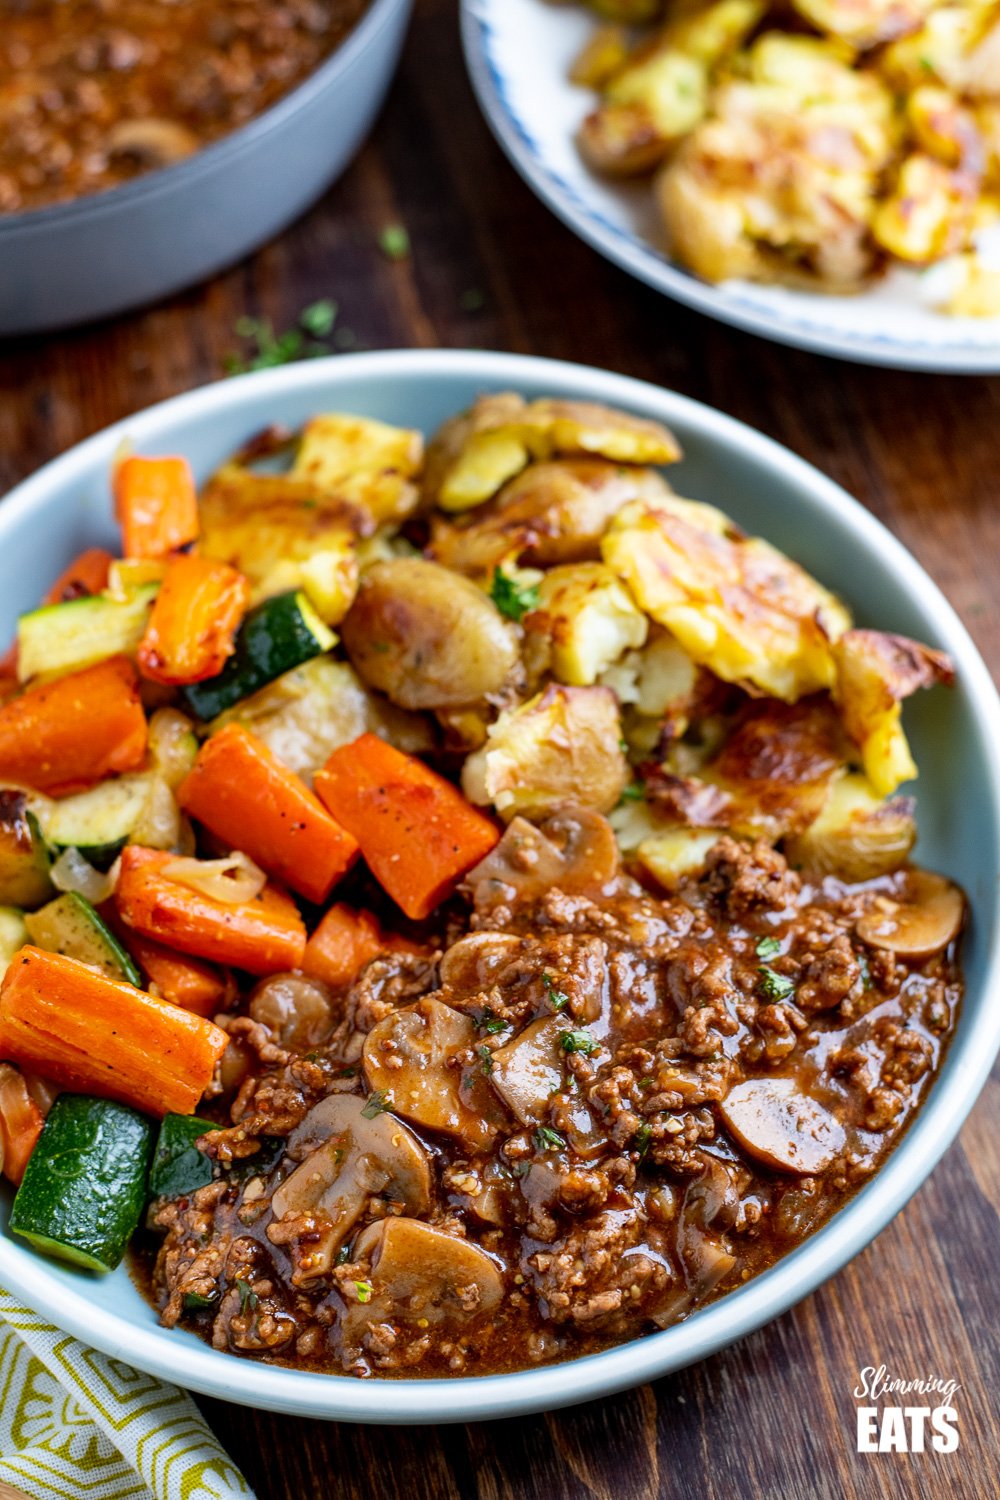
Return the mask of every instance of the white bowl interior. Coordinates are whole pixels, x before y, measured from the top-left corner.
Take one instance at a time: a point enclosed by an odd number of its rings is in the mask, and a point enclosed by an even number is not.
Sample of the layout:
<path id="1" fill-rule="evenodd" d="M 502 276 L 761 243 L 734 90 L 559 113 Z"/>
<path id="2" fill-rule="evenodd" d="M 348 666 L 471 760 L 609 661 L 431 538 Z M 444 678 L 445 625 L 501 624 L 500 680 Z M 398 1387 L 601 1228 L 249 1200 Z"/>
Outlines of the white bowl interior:
<path id="1" fill-rule="evenodd" d="M 984 1079 L 1000 1040 L 997 871 L 1000 866 L 1000 708 L 989 675 L 955 614 L 911 556 L 864 509 L 801 460 L 741 424 L 670 392 L 599 371 L 527 357 L 475 352 L 417 351 L 340 357 L 247 376 L 185 395 L 126 420 L 59 458 L 19 487 L 0 507 L 0 647 L 12 636 L 17 612 L 34 606 L 60 568 L 86 545 L 115 542 L 107 477 L 114 452 L 125 434 L 140 452 L 184 452 L 201 478 L 253 433 L 269 423 L 299 424 L 317 410 L 344 410 L 430 430 L 483 391 L 502 389 L 607 401 L 670 424 L 687 454 L 669 475 L 679 492 L 716 504 L 789 552 L 850 601 L 859 622 L 910 634 L 951 652 L 959 671 L 959 687 L 922 694 L 907 708 L 907 727 L 922 774 L 918 785 L 921 861 L 960 880 L 971 898 L 973 916 L 964 949 L 968 996 L 948 1058 L 919 1118 L 880 1174 L 823 1229 L 773 1269 L 674 1328 L 604 1354 L 528 1373 L 447 1381 L 366 1381 L 285 1370 L 217 1354 L 189 1333 L 163 1331 L 123 1270 L 99 1280 L 44 1259 L 8 1237 L 0 1236 L 0 1282 L 70 1332 L 150 1372 L 223 1398 L 300 1414 L 378 1422 L 460 1420 L 553 1407 L 638 1383 L 702 1357 L 778 1314 L 831 1275 L 878 1232 L 919 1185 L 954 1136 Z M 0 1193 L 0 1228 L 6 1225 L 10 1197 Z"/>

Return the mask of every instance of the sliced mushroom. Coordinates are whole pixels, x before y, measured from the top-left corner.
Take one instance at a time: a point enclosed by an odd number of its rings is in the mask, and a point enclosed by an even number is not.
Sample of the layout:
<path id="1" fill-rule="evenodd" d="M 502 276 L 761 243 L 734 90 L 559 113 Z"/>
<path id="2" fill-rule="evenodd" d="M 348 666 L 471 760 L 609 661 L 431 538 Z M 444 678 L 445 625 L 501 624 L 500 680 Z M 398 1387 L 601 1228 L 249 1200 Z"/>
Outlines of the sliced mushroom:
<path id="1" fill-rule="evenodd" d="M 319 1102 L 291 1134 L 287 1148 L 292 1155 L 318 1142 L 295 1170 L 280 1184 L 272 1199 L 273 1218 L 280 1220 L 289 1215 L 311 1214 L 327 1221 L 328 1227 L 309 1256 L 307 1280 L 328 1272 L 340 1245 L 361 1216 L 372 1196 L 388 1197 L 411 1213 L 427 1213 L 431 1199 L 431 1175 L 428 1154 L 408 1129 L 389 1112 L 371 1113 L 361 1097 L 348 1094 L 331 1094 Z"/>
<path id="2" fill-rule="evenodd" d="M 563 1065 L 560 1039 L 567 1026 L 566 1020 L 558 1015 L 551 1015 L 532 1022 L 508 1043 L 492 1052 L 492 1067 L 488 1077 L 501 1098 L 522 1125 L 535 1126 L 546 1118 L 551 1095 L 563 1086 Z"/>
<path id="3" fill-rule="evenodd" d="M 441 986 L 460 995 L 478 995 L 488 990 L 495 984 L 509 964 L 524 948 L 524 940 L 517 935 L 490 931 L 480 931 L 467 934 L 449 947 L 441 958 L 439 968 Z"/>
<path id="4" fill-rule="evenodd" d="M 200 149 L 200 142 L 191 130 L 177 122 L 161 118 L 152 117 L 121 121 L 110 130 L 107 141 L 109 155 L 127 156 L 143 167 L 152 168 L 168 166 L 190 156 Z"/>
<path id="5" fill-rule="evenodd" d="M 358 1337 L 368 1323 L 393 1322 L 418 1323 L 421 1328 L 463 1323 L 497 1308 L 503 1296 L 503 1279 L 493 1260 L 477 1245 L 411 1218 L 395 1216 L 368 1227 L 359 1237 L 353 1251 L 355 1260 L 370 1260 L 372 1295 L 365 1304 L 349 1306 L 344 1324 L 348 1337 Z"/>
<path id="6" fill-rule="evenodd" d="M 271 1030 L 281 1047 L 291 1051 L 302 1052 L 326 1039 L 330 1034 L 333 1024 L 333 1012 L 329 992 L 321 982 L 297 973 L 282 973 L 266 979 L 255 987 L 249 1003 L 249 1013 L 253 1020 L 267 1026 Z"/>
<path id="7" fill-rule="evenodd" d="M 802 1090 L 795 1079 L 788 1077 L 768 1077 L 748 1080 L 733 1087 L 718 1107 L 724 1123 L 738 1142 L 749 1154 L 776 1171 L 813 1175 L 828 1168 L 845 1145 L 845 1132 L 839 1121 L 817 1101 Z"/>
<path id="8" fill-rule="evenodd" d="M 363 1052 L 365 1074 L 371 1089 L 382 1092 L 393 1111 L 416 1123 L 459 1139 L 471 1152 L 489 1149 L 504 1115 L 479 1068 L 462 1069 L 459 1055 L 475 1047 L 477 1036 L 473 1020 L 440 1001 L 428 998 L 393 1012 L 374 1027 L 365 1040 Z"/>
<path id="9" fill-rule="evenodd" d="M 512 820 L 497 847 L 466 876 L 466 887 L 471 891 L 478 910 L 488 909 L 491 905 L 516 898 L 527 900 L 545 895 L 553 886 L 568 892 L 602 888 L 617 876 L 620 860 L 614 833 L 606 818 L 587 808 L 569 806 L 557 810 L 539 827 L 518 816 Z"/>
<path id="10" fill-rule="evenodd" d="M 942 876 L 929 871 L 913 870 L 908 873 L 904 900 L 879 896 L 857 923 L 856 930 L 859 937 L 870 946 L 887 949 L 903 958 L 924 959 L 944 949 L 958 936 L 964 922 L 965 900 L 960 889 Z"/>

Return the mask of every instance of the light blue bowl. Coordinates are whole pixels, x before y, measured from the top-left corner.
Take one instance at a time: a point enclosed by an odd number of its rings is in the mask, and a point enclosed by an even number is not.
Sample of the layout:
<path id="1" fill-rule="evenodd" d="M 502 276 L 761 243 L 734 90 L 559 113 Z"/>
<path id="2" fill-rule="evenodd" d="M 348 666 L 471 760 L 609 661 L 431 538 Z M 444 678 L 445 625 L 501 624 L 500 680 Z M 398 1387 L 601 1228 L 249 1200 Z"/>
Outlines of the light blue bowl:
<path id="1" fill-rule="evenodd" d="M 296 88 L 257 118 L 178 164 L 150 173 L 111 191 L 15 215 L 0 215 L 0 335 L 25 334 L 94 320 L 157 300 L 216 273 L 268 240 L 309 207 L 349 163 L 367 133 L 386 94 L 403 42 L 413 0 L 374 0 L 368 11 L 338 49 Z"/>
<path id="2" fill-rule="evenodd" d="M 882 1170 L 832 1221 L 772 1269 L 675 1327 L 596 1356 L 518 1374 L 430 1381 L 359 1379 L 286 1370 L 221 1355 L 188 1333 L 162 1330 L 123 1269 L 101 1280 L 61 1267 L 0 1236 L 0 1282 L 70 1333 L 144 1370 L 216 1397 L 300 1415 L 377 1423 L 438 1422 L 506 1416 L 578 1402 L 634 1385 L 698 1360 L 776 1317 L 831 1276 L 875 1236 L 919 1187 L 955 1136 L 986 1078 L 1000 1042 L 998 880 L 1000 857 L 1000 705 L 986 668 L 952 609 L 918 564 L 869 513 L 802 460 L 744 426 L 690 400 L 620 376 L 562 363 L 486 352 L 412 351 L 356 355 L 253 374 L 176 398 L 100 433 L 42 469 L 0 504 L 0 644 L 12 634 L 18 611 L 34 606 L 60 568 L 84 545 L 114 542 L 107 477 L 117 447 L 126 435 L 140 451 L 186 453 L 201 478 L 256 431 L 274 422 L 295 426 L 317 411 L 341 409 L 429 430 L 484 391 L 514 389 L 530 397 L 549 395 L 604 401 L 665 422 L 678 434 L 687 456 L 669 475 L 680 492 L 716 504 L 791 553 L 849 601 L 860 622 L 912 635 L 950 652 L 958 670 L 958 688 L 922 694 L 907 710 L 907 722 L 919 766 L 920 860 L 960 881 L 971 899 L 972 918 L 965 944 L 966 1002 L 945 1064 L 916 1122 Z M 0 1224 L 5 1225 L 9 1201 L 2 1199 Z"/>

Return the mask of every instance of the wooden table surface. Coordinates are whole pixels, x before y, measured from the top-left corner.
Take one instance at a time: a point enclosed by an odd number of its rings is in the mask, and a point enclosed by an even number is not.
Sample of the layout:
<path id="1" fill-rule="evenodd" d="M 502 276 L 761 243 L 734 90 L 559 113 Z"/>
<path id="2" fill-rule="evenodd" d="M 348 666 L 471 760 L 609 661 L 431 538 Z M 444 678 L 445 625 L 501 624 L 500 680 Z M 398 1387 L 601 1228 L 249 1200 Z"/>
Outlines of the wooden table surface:
<path id="1" fill-rule="evenodd" d="M 731 330 L 661 298 L 603 262 L 550 216 L 508 166 L 477 112 L 460 59 L 455 0 L 420 0 L 403 67 L 380 123 L 352 169 L 309 216 L 250 260 L 209 285 L 150 311 L 82 331 L 0 346 L 0 492 L 94 430 L 154 401 L 219 377 L 240 315 L 267 317 L 280 329 L 318 297 L 338 300 L 340 341 L 364 347 L 477 346 L 536 353 L 605 366 L 681 391 L 730 413 L 791 447 L 845 486 L 891 527 L 950 596 L 994 671 L 1000 666 L 1000 379 L 940 377 L 868 369 L 799 353 Z M 667 1500 L 838 1500 L 842 1497 L 985 1497 L 1000 1493 L 1000 1298 L 997 1259 L 1000 1198 L 1000 1084 L 995 1073 L 957 1144 L 894 1224 L 841 1275 L 780 1320 L 711 1360 L 651 1386 L 563 1412 L 489 1425 L 390 1430 L 319 1424 L 203 1401 L 207 1416 L 264 1500 L 335 1496 L 350 1500 Z M 854 1388 L 860 1366 L 883 1364 L 900 1377 L 938 1374 L 959 1380 L 960 1446 L 956 1454 L 856 1454 Z M 410 231 L 412 256 L 394 263 L 378 250 L 379 230 L 398 221 Z"/>

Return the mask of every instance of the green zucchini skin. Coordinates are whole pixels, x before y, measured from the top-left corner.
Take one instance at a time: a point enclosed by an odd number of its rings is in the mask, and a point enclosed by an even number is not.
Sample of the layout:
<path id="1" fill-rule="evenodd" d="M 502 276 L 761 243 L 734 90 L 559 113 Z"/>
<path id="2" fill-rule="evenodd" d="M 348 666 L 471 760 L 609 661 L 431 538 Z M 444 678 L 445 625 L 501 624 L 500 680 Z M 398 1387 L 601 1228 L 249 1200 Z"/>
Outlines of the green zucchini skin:
<path id="1" fill-rule="evenodd" d="M 55 851 L 76 847 L 95 868 L 108 869 L 137 825 L 148 803 L 152 782 L 151 774 L 139 772 L 105 781 L 90 789 L 50 803 L 39 810 L 39 820 L 46 843 Z"/>
<path id="2" fill-rule="evenodd" d="M 77 892 L 66 892 L 24 919 L 31 942 L 37 947 L 77 959 L 99 969 L 110 979 L 127 982 L 138 988 L 142 987 L 141 977 L 133 961 L 90 902 Z"/>
<path id="3" fill-rule="evenodd" d="M 39 674 L 77 670 L 115 654 L 133 655 L 142 638 L 159 586 L 158 582 L 139 586 L 120 599 L 104 594 L 93 595 L 43 607 L 21 616 L 18 623 L 18 667 L 20 680 L 24 681 Z"/>
<path id="4" fill-rule="evenodd" d="M 8 1228 L 40 1250 L 75 1265 L 101 1273 L 119 1266 L 127 1244 L 139 1224 L 146 1203 L 148 1171 L 153 1145 L 154 1125 L 146 1117 L 120 1103 L 83 1095 L 61 1094 L 54 1102 L 14 1200 Z"/>
<path id="5" fill-rule="evenodd" d="M 200 721 L 207 722 L 293 668 L 331 648 L 336 638 L 317 616 L 302 592 L 288 592 L 263 601 L 247 614 L 236 637 L 234 652 L 221 672 L 213 678 L 188 686 L 185 690 L 186 702 Z"/>
<path id="6" fill-rule="evenodd" d="M 45 902 L 55 893 L 49 874 L 50 859 L 34 815 L 29 809 L 24 792 L 4 788 L 0 793 L 0 904 L 31 910 Z"/>
<path id="7" fill-rule="evenodd" d="M 149 1176 L 149 1198 L 167 1197 L 172 1198 L 189 1195 L 213 1180 L 213 1162 L 195 1147 L 195 1141 L 207 1132 L 219 1128 L 216 1124 L 194 1116 L 167 1114 L 161 1123 Z"/>

